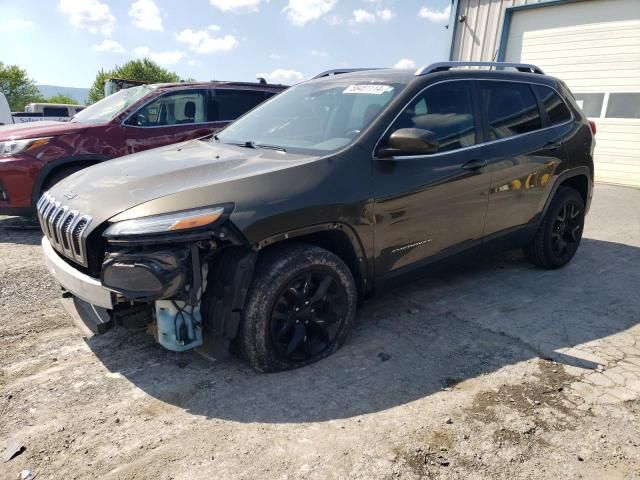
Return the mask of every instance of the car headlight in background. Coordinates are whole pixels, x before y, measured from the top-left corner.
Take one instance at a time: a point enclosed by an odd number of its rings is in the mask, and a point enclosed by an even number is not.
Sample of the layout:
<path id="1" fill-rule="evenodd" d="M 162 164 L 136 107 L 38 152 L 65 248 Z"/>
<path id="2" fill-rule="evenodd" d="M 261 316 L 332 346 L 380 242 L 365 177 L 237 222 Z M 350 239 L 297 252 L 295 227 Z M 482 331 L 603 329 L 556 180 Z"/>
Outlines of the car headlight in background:
<path id="1" fill-rule="evenodd" d="M 188 230 L 209 225 L 213 223 L 223 215 L 225 209 L 222 207 L 210 207 L 177 212 L 121 221 L 113 224 L 104 233 L 104 237 L 114 237 L 166 233 Z"/>
<path id="2" fill-rule="evenodd" d="M 41 138 L 36 138 L 20 140 L 12 140 L 8 141 L 0 142 L 0 155 L 12 155 L 20 153 L 37 147 L 48 143 L 51 137 L 45 137 Z"/>

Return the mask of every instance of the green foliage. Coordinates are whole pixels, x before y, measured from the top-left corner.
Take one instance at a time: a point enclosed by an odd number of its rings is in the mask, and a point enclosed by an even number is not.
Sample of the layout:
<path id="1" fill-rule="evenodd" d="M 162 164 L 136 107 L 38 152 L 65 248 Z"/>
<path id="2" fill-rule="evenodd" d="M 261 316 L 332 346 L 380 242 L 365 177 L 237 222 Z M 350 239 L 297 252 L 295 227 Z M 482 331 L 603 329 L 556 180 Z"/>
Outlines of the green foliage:
<path id="1" fill-rule="evenodd" d="M 180 81 L 180 77 L 176 73 L 166 70 L 148 58 L 144 58 L 130 61 L 121 66 L 117 66 L 111 70 L 107 70 L 101 69 L 97 74 L 88 94 L 88 103 L 93 103 L 104 98 L 104 87 L 105 81 L 109 78 L 117 78 L 142 81 L 153 83 L 176 82 Z"/>
<path id="2" fill-rule="evenodd" d="M 0 61 L 0 90 L 6 97 L 12 111 L 24 111 L 25 105 L 29 103 L 38 102 L 42 102 L 44 99 L 33 80 L 29 78 L 27 72 L 16 65 L 6 65 Z"/>
<path id="3" fill-rule="evenodd" d="M 45 100 L 48 103 L 69 104 L 72 105 L 77 105 L 78 103 L 75 99 L 69 96 L 64 94 L 59 93 Z"/>

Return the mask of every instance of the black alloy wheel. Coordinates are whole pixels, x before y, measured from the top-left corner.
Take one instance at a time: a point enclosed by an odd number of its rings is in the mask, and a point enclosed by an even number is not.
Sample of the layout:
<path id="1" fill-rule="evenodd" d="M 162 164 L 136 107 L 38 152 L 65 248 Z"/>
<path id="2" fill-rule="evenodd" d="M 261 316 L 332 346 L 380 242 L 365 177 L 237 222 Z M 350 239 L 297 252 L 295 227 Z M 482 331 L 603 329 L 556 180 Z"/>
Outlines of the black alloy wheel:
<path id="1" fill-rule="evenodd" d="M 270 335 L 275 351 L 284 359 L 296 362 L 309 362 L 328 349 L 335 340 L 343 324 L 347 307 L 346 292 L 340 287 L 337 279 L 329 271 L 311 270 L 296 277 L 283 288 L 272 309 L 270 323 Z"/>
<path id="2" fill-rule="evenodd" d="M 314 245 L 299 243 L 278 245 L 260 255 L 242 314 L 242 321 L 237 340 L 238 351 L 257 371 L 274 372 L 298 368 L 317 361 L 330 355 L 343 345 L 355 318 L 358 294 L 353 274 L 343 260 L 332 252 Z"/>
<path id="3" fill-rule="evenodd" d="M 574 202 L 568 201 L 562 205 L 556 217 L 551 235 L 551 247 L 555 256 L 560 259 L 568 255 L 572 256 L 580 243 L 582 228 L 581 213 L 581 207 Z"/>
<path id="4" fill-rule="evenodd" d="M 524 250 L 526 257 L 534 264 L 545 269 L 554 269 L 562 267 L 570 261 L 577 251 L 581 241 L 584 226 L 585 212 L 585 203 L 580 193 L 575 189 L 568 187 L 560 187 L 553 198 L 548 208 L 535 236 L 531 242 Z"/>

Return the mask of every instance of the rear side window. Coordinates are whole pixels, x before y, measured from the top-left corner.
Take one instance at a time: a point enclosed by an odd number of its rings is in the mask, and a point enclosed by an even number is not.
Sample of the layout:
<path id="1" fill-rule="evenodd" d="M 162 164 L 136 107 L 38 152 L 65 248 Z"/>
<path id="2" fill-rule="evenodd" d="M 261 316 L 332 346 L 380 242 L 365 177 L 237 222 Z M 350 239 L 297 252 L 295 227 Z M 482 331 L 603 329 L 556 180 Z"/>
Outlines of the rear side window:
<path id="1" fill-rule="evenodd" d="M 489 125 L 489 135 L 491 140 L 507 138 L 516 135 L 534 131 L 542 127 L 541 118 L 536 99 L 529 85 L 523 83 L 507 82 L 484 82 L 479 82 L 482 102 Z"/>
<path id="2" fill-rule="evenodd" d="M 67 107 L 59 107 L 43 106 L 43 115 L 46 117 L 69 117 L 69 112 Z"/>
<path id="3" fill-rule="evenodd" d="M 539 85 L 533 85 L 533 86 L 542 102 L 548 116 L 549 122 L 552 125 L 563 123 L 571 119 L 571 114 L 567 106 L 558 94 L 551 88 Z"/>
<path id="4" fill-rule="evenodd" d="M 213 104 L 214 111 L 213 118 L 220 121 L 234 120 L 264 101 L 266 97 L 263 91 L 240 90 L 224 89 L 216 89 Z"/>
<path id="5" fill-rule="evenodd" d="M 402 128 L 417 128 L 431 131 L 436 134 L 439 142 L 438 152 L 448 151 L 470 146 L 476 144 L 476 135 L 470 81 L 457 81 L 438 84 L 428 88 L 414 100 L 408 106 L 398 117 L 387 134 L 387 138 L 395 131 Z"/>

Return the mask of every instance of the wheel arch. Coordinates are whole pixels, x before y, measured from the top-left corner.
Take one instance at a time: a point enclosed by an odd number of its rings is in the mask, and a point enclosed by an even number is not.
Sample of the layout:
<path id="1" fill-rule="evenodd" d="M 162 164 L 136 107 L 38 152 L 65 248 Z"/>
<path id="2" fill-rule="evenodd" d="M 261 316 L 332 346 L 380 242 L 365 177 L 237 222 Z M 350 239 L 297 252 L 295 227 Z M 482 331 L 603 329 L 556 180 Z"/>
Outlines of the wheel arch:
<path id="1" fill-rule="evenodd" d="M 255 249 L 261 253 L 266 250 L 288 242 L 298 242 L 311 244 L 332 252 L 343 260 L 354 276 L 359 296 L 362 297 L 372 289 L 372 279 L 368 268 L 367 259 L 363 245 L 354 229 L 347 224 L 340 222 L 331 222 L 304 227 L 288 232 L 280 233 L 264 239 L 256 244 Z"/>
<path id="2" fill-rule="evenodd" d="M 83 168 L 111 159 L 111 157 L 103 155 L 87 154 L 89 155 L 81 155 L 66 157 L 47 163 L 40 171 L 37 175 L 34 184 L 31 196 L 31 203 L 34 208 L 42 193 L 42 190 L 47 180 L 60 171 L 67 168 L 77 166 L 84 166 Z"/>
<path id="3" fill-rule="evenodd" d="M 589 211 L 592 194 L 593 182 L 591 171 L 587 166 L 580 166 L 563 172 L 559 174 L 550 191 L 545 201 L 544 207 L 541 213 L 539 221 L 543 219 L 553 198 L 560 187 L 565 186 L 573 188 L 579 192 L 583 199 L 585 204 L 585 214 Z"/>

